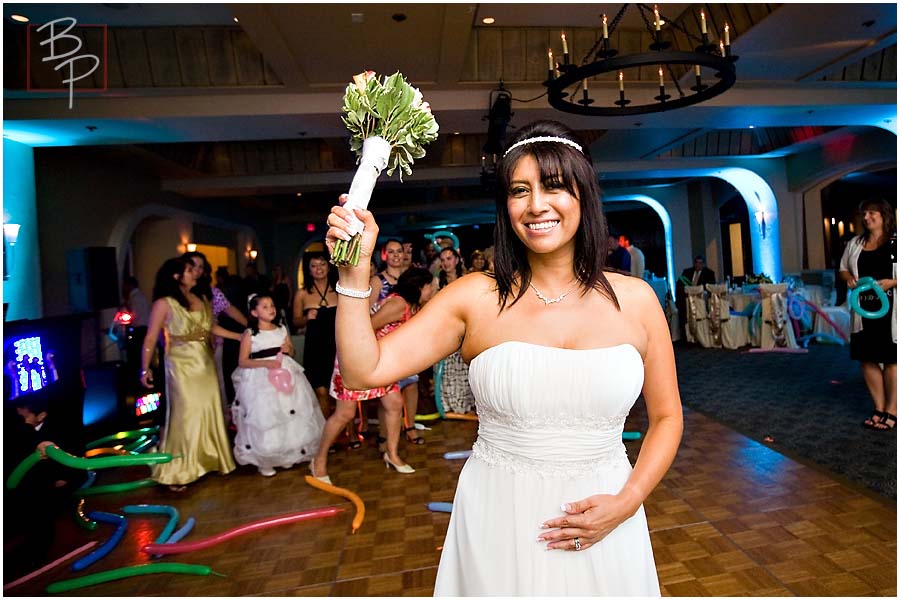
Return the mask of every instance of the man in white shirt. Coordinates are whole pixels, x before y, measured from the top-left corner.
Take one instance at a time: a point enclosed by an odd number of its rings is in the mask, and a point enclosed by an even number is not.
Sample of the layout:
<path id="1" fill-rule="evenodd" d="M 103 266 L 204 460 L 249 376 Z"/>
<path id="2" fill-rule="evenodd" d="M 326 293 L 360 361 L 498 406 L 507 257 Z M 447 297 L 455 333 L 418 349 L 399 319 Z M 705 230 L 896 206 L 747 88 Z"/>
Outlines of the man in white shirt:
<path id="1" fill-rule="evenodd" d="M 620 235 L 618 239 L 619 245 L 627 250 L 631 258 L 630 269 L 631 275 L 642 279 L 645 269 L 645 258 L 643 252 L 638 248 L 631 244 L 630 238 L 626 235 Z"/>

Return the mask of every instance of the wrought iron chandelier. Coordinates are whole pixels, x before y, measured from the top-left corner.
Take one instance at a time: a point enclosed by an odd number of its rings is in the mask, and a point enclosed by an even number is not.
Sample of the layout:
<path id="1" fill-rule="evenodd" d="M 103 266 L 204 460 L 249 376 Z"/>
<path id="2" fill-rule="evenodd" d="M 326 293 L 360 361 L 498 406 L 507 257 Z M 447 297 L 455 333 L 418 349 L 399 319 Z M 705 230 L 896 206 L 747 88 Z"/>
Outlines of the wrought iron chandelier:
<path id="1" fill-rule="evenodd" d="M 548 52 L 548 79 L 543 83 L 548 89 L 548 100 L 551 106 L 563 112 L 591 116 L 626 116 L 658 112 L 689 106 L 708 100 L 728 90 L 736 81 L 735 63 L 739 57 L 731 55 L 730 30 L 726 23 L 718 47 L 710 42 L 705 12 L 700 11 L 701 39 L 660 13 L 658 6 L 635 4 L 653 41 L 646 52 L 634 54 L 621 54 L 610 45 L 610 33 L 614 31 L 630 5 L 625 3 L 611 22 L 602 14 L 602 35 L 584 57 L 581 65 L 571 64 L 565 32 L 561 37 L 563 52 L 562 62 L 554 62 L 552 48 Z M 658 94 L 633 104 L 626 91 L 624 73 L 629 69 L 657 66 L 659 78 Z M 608 100 L 599 97 L 591 98 L 587 79 L 605 73 L 617 73 L 618 96 L 611 94 Z M 664 25 L 677 28 L 685 34 L 692 44 L 697 44 L 692 51 L 669 50 L 673 45 L 662 37 Z M 688 70 L 693 67 L 695 85 L 689 88 L 693 93 L 685 94 L 672 67 L 683 64 Z M 710 85 L 704 83 L 701 66 L 713 70 L 715 81 Z M 666 93 L 666 71 L 678 92 L 677 99 Z"/>

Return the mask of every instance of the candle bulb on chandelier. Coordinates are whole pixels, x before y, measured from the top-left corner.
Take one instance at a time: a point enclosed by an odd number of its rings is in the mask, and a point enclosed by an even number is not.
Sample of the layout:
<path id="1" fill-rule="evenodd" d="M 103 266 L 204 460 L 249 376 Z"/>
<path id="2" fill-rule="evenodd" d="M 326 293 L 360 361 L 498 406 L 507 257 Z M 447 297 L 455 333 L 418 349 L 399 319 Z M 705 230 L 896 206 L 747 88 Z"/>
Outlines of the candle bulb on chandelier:
<path id="1" fill-rule="evenodd" d="M 725 56 L 725 47 L 723 42 L 721 40 L 720 43 L 720 52 L 721 56 Z"/>
<path id="2" fill-rule="evenodd" d="M 561 33 L 561 38 L 563 51 L 564 55 L 569 53 L 565 32 Z M 727 25 L 726 27 L 726 33 L 727 31 Z"/>
<path id="3" fill-rule="evenodd" d="M 699 65 L 695 65 L 695 69 L 694 69 L 696 77 L 700 77 L 701 73 L 700 67 Z"/>
<path id="4" fill-rule="evenodd" d="M 604 39 L 608 39 L 608 33 L 607 16 L 603 14 L 602 19 L 602 38 Z"/>
<path id="5" fill-rule="evenodd" d="M 706 20 L 705 14 L 703 10 L 701 10 L 701 32 L 702 34 L 706 34 L 708 33 Z"/>
<path id="6" fill-rule="evenodd" d="M 659 67 L 658 71 L 659 79 L 659 83 L 660 87 L 664 87 L 664 76 L 662 67 Z"/>
<path id="7" fill-rule="evenodd" d="M 552 49 L 548 49 L 548 68 L 549 74 L 548 79 L 553 79 L 554 75 L 554 69 L 553 54 Z"/>
<path id="8" fill-rule="evenodd" d="M 587 92 L 588 88 L 588 79 L 587 77 L 582 80 L 582 90 L 585 92 Z"/>
<path id="9" fill-rule="evenodd" d="M 624 75 L 622 71 L 620 71 L 618 75 L 619 89 L 620 93 L 624 91 Z"/>
<path id="10" fill-rule="evenodd" d="M 654 20 L 655 28 L 656 32 L 661 30 L 660 19 L 659 11 L 657 6 L 655 6 L 654 9 Z"/>
<path id="11" fill-rule="evenodd" d="M 729 26 L 727 23 L 724 28 L 724 45 L 726 46 L 730 46 L 730 39 Z"/>

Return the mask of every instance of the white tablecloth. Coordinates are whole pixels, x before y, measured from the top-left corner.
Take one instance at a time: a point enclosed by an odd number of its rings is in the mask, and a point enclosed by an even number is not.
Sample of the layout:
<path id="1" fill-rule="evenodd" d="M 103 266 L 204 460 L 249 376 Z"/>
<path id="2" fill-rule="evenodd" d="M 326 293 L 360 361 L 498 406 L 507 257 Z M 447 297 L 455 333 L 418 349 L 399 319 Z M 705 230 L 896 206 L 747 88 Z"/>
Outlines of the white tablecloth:
<path id="1" fill-rule="evenodd" d="M 839 327 L 841 332 L 846 336 L 845 339 L 849 340 L 850 332 L 850 310 L 845 306 L 838 306 L 836 307 L 824 307 L 820 309 Z M 815 319 L 814 332 L 826 334 L 837 337 L 842 337 L 821 315 L 817 314 Z"/>
<path id="2" fill-rule="evenodd" d="M 759 302 L 759 294 L 755 293 L 750 294 L 738 292 L 739 293 L 729 293 L 727 296 L 732 310 L 739 312 L 743 312 L 749 305 Z"/>

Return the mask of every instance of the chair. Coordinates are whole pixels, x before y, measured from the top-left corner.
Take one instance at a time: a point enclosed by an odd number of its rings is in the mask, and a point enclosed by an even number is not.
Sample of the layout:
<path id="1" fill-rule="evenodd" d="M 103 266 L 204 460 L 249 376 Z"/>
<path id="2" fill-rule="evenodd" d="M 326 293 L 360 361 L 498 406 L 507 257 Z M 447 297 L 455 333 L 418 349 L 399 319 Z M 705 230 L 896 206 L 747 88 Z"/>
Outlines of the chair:
<path id="1" fill-rule="evenodd" d="M 777 347 L 786 348 L 799 348 L 794 333 L 793 328 L 788 321 L 787 302 L 787 283 L 781 284 L 760 284 L 759 289 L 761 294 L 762 312 L 762 321 L 760 339 L 760 348 L 765 349 L 772 349 Z"/>
<path id="2" fill-rule="evenodd" d="M 706 284 L 706 288 L 709 294 L 709 317 L 710 329 L 714 339 L 718 337 L 722 347 L 729 349 L 736 349 L 750 344 L 748 329 L 749 318 L 745 316 L 732 315 L 730 305 L 727 296 L 727 286 L 723 284 Z"/>
<path id="3" fill-rule="evenodd" d="M 686 297 L 686 338 L 689 343 L 697 343 L 706 348 L 714 347 L 713 337 L 711 336 L 704 286 L 684 286 Z"/>

